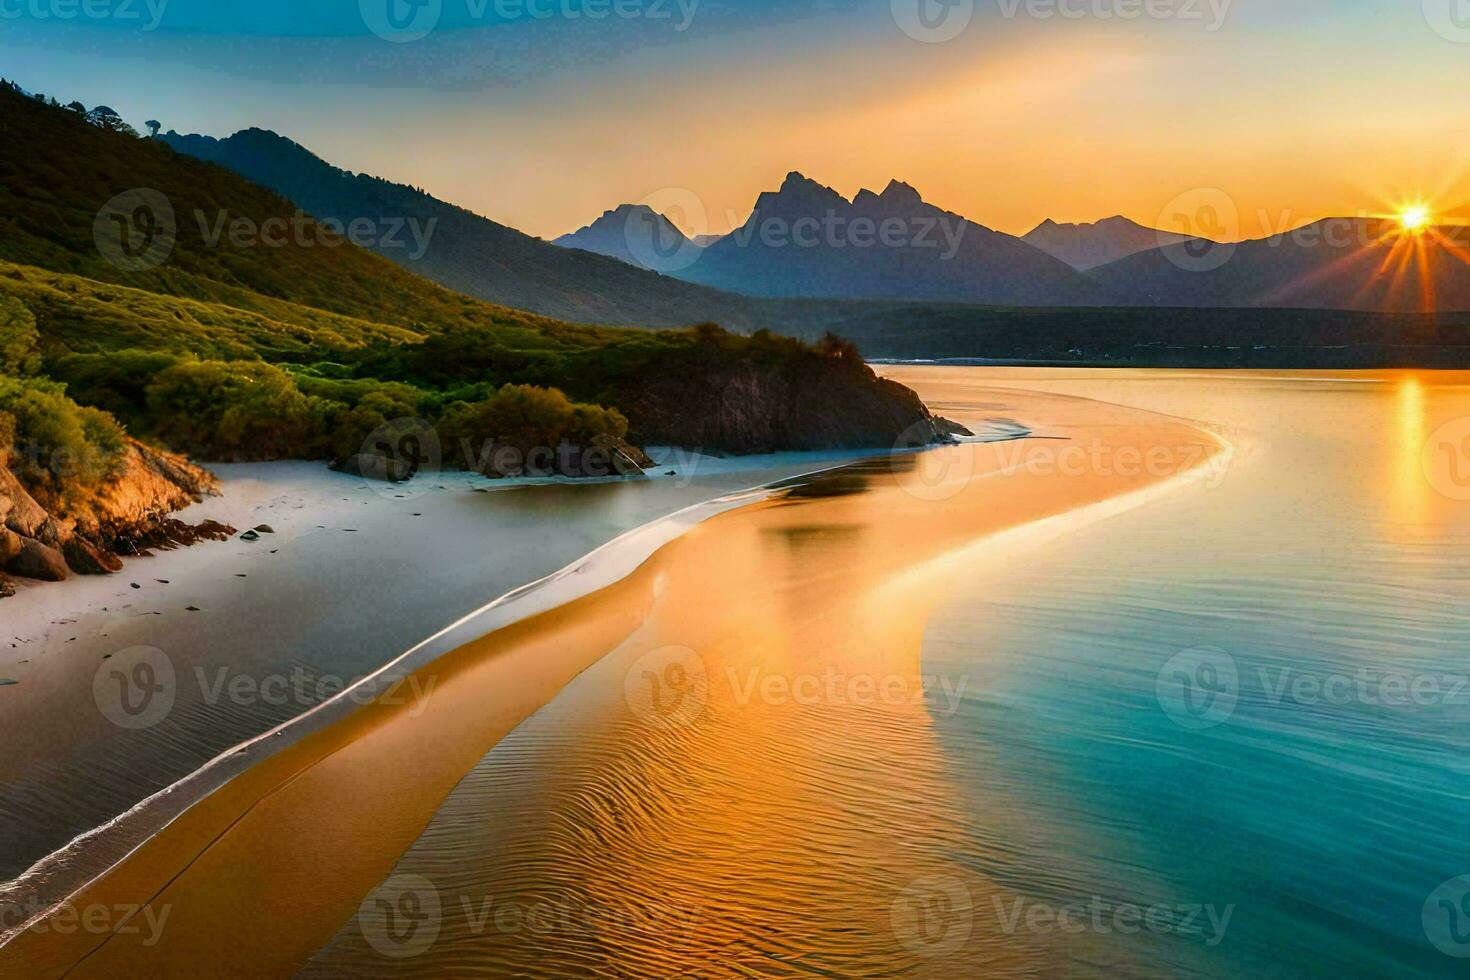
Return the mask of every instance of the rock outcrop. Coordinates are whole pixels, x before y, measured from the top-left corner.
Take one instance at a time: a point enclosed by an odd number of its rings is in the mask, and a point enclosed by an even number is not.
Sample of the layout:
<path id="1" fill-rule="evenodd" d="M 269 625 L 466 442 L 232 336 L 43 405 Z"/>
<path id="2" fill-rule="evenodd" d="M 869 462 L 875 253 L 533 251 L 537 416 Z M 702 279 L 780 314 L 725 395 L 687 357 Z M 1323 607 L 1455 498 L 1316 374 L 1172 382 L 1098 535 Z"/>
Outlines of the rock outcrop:
<path id="1" fill-rule="evenodd" d="M 70 488 L 65 501 L 50 498 L 44 489 L 33 494 L 9 468 L 8 448 L 0 447 L 0 596 L 11 592 L 3 574 L 45 581 L 60 581 L 70 574 L 99 575 L 113 573 L 123 567 L 118 555 L 140 554 L 151 548 L 171 548 L 203 538 L 227 536 L 234 531 L 214 524 L 192 528 L 169 515 L 219 491 L 213 476 L 179 457 L 130 440 L 114 475 L 93 489 Z"/>
<path id="2" fill-rule="evenodd" d="M 843 345 L 806 358 L 767 363 L 751 358 L 737 360 L 696 356 L 680 371 L 630 380 L 615 393 L 614 401 L 633 423 L 628 438 L 642 445 L 675 445 L 719 455 L 796 451 L 909 448 L 952 441 L 964 429 L 932 415 L 915 392 L 901 384 L 877 377 L 851 346 Z"/>

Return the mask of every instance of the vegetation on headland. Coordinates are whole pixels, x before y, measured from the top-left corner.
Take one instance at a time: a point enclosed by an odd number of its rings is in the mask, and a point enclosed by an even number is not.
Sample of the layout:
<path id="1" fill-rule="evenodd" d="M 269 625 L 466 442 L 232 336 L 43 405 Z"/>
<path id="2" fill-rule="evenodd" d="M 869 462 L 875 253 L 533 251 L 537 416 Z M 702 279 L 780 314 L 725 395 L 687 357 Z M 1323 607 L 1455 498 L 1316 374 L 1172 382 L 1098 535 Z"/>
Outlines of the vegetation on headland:
<path id="1" fill-rule="evenodd" d="M 935 437 L 929 414 L 910 390 L 877 379 L 851 347 L 835 340 L 812 346 L 764 332 L 745 338 L 709 325 L 687 330 L 636 331 L 573 325 L 485 303 L 446 290 L 338 237 L 271 192 L 111 124 L 111 116 L 50 105 L 0 85 L 0 393 L 0 423 L 14 447 L 7 456 L 17 489 L 0 491 L 0 511 L 24 492 L 52 509 L 54 546 L 66 542 L 71 527 L 98 527 L 97 493 L 142 470 L 178 480 L 161 491 L 172 508 L 204 482 L 177 462 L 131 440 L 209 460 L 326 459 L 366 472 L 361 459 L 401 436 L 403 420 L 418 419 L 434 430 L 443 463 L 503 476 L 523 471 L 531 449 L 574 449 L 546 457 L 553 471 L 587 475 L 593 449 L 623 466 L 647 461 L 630 442 L 680 443 L 716 452 L 880 446 Z M 119 261 L 116 246 L 138 245 L 134 235 L 165 253 L 151 262 Z M 508 464 L 485 448 L 498 445 L 515 450 Z"/>

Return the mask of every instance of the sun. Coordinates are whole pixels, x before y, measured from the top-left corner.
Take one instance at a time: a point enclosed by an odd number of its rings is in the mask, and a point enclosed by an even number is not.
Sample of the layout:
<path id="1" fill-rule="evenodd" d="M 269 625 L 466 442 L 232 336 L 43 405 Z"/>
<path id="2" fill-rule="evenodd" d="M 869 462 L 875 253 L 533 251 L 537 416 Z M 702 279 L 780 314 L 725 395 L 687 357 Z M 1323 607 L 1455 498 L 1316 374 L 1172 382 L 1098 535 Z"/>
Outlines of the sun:
<path id="1" fill-rule="evenodd" d="M 1412 233 L 1421 232 L 1429 226 L 1431 218 L 1428 208 L 1416 205 L 1404 209 L 1399 216 L 1399 221 L 1405 230 Z"/>

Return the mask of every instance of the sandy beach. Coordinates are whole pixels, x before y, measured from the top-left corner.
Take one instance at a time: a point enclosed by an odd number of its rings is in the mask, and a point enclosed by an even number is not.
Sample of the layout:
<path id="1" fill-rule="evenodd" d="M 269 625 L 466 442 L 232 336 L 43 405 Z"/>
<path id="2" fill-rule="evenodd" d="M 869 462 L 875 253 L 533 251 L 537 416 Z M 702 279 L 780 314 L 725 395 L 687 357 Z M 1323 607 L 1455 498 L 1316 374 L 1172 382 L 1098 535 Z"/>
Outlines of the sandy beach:
<path id="1" fill-rule="evenodd" d="M 945 406 L 941 394 L 923 393 L 964 421 L 1017 420 L 1036 434 L 1021 442 L 964 445 L 838 472 L 801 489 L 719 512 L 661 546 L 613 584 L 461 644 L 390 683 L 370 703 L 298 734 L 288 732 L 265 756 L 184 813 L 69 900 L 68 906 L 168 908 L 168 927 L 148 945 L 134 931 L 62 932 L 41 918 L 4 945 L 0 958 L 41 974 L 116 975 L 142 971 L 159 976 L 196 975 L 203 966 L 250 959 L 266 974 L 291 973 L 327 943 L 426 826 L 447 794 L 489 749 L 609 651 L 718 650 L 736 641 L 770 644 L 753 610 L 705 608 L 696 593 L 758 596 L 768 573 L 732 559 L 754 521 L 767 537 L 800 535 L 804 528 L 862 526 L 871 539 L 812 596 L 833 613 L 881 588 L 899 589 L 903 614 L 862 644 L 884 643 L 882 656 L 911 654 L 928 607 L 943 591 L 933 563 L 990 535 L 1199 477 L 1228 450 L 1217 436 L 1178 421 L 1085 400 L 998 390 L 982 403 Z M 350 549 L 345 558 L 334 541 L 331 559 L 349 578 L 396 554 L 389 542 L 351 535 L 371 503 L 346 491 L 331 515 L 310 507 L 298 512 L 310 531 L 340 535 Z M 522 545 L 543 560 L 518 567 L 511 587 L 536 578 L 528 569 L 555 565 L 549 523 Z M 749 474 L 720 474 L 685 490 L 685 500 L 708 499 L 716 488 L 750 484 Z M 226 545 L 251 572 L 263 568 L 276 545 L 267 538 L 254 546 Z M 372 608 L 388 583 L 377 577 L 331 608 Z M 475 548 L 462 545 L 458 555 L 422 555 L 421 562 L 450 559 L 438 585 L 463 575 Z M 275 495 L 254 505 L 272 524 L 302 502 Z M 253 929 L 238 929 L 240 908 L 268 909 L 289 895 L 290 914 L 253 917 Z M 388 507 L 394 520 L 431 512 L 423 497 Z M 1070 469 L 1058 447 L 1086 445 L 1094 462 Z M 1098 451 L 1108 458 L 1148 457 L 1159 466 L 1096 465 Z M 458 508 L 488 495 L 443 491 Z M 393 595 L 393 613 L 412 606 L 420 592 Z M 380 574 L 402 583 L 402 556 Z"/>
<path id="2" fill-rule="evenodd" d="M 217 466 L 224 493 L 181 514 L 186 521 L 219 520 L 243 530 L 268 524 L 259 540 L 210 543 L 130 561 L 118 575 L 29 585 L 1 605 L 0 678 L 16 682 L 1 687 L 9 751 L 0 756 L 0 878 L 8 879 L 198 769 L 219 754 L 296 717 L 487 603 L 552 574 L 625 533 L 708 499 L 853 459 L 852 452 L 719 459 L 663 450 L 663 464 L 645 480 L 581 484 L 552 481 L 493 481 L 461 473 L 429 474 L 407 485 L 374 484 L 306 462 Z M 174 677 L 167 713 L 137 727 L 121 727 L 101 709 L 115 666 L 140 649 L 157 652 Z"/>

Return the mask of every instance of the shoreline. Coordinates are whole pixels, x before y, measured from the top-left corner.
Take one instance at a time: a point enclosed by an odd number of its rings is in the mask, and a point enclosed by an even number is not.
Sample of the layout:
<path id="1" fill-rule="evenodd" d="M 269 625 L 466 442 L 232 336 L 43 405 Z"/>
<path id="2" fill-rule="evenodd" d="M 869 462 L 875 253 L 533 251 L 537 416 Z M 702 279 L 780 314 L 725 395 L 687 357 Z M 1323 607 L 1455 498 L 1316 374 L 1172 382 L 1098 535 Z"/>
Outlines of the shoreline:
<path id="1" fill-rule="evenodd" d="M 595 486 L 638 493 L 653 519 L 594 542 L 568 564 L 526 581 L 511 571 L 509 587 L 490 602 L 447 613 L 430 612 L 439 622 L 372 667 L 338 696 L 233 744 L 124 811 L 81 833 L 0 886 L 0 909 L 34 901 L 59 902 L 116 863 L 189 806 L 241 772 L 248 752 L 297 727 L 310 728 L 315 714 L 357 708 L 348 699 L 375 684 L 392 685 L 392 672 L 564 603 L 616 580 L 595 581 L 602 555 L 631 546 L 650 553 L 703 518 L 769 494 L 771 485 L 824 472 L 873 456 L 873 451 L 841 451 L 718 458 L 662 448 L 654 452 L 661 465 L 648 479 L 586 481 L 552 477 L 492 480 L 468 473 L 431 473 L 425 489 L 403 484 L 374 484 L 309 463 L 242 464 L 221 466 L 227 493 L 180 512 L 184 519 L 234 518 L 251 528 L 263 513 L 274 522 L 275 532 L 247 545 L 237 537 L 212 549 L 207 543 L 130 561 L 117 576 L 35 584 L 8 602 L 27 609 L 28 619 L 7 621 L 8 632 L 16 634 L 28 626 L 41 635 L 11 648 L 12 663 L 28 665 L 37 645 L 53 655 L 70 654 L 74 647 L 46 641 L 46 635 L 80 633 L 100 615 L 150 615 L 132 609 L 151 589 L 182 584 L 195 575 L 214 575 L 216 585 L 238 582 L 232 569 L 292 558 L 291 547 L 339 531 L 374 531 L 360 505 L 387 504 L 420 508 L 413 516 L 429 515 L 446 494 L 460 506 L 495 502 L 498 497 L 538 487 L 573 493 Z M 165 646 L 169 619 L 149 621 L 150 641 Z M 537 548 L 553 556 L 556 548 Z M 209 619 L 208 606 L 198 616 Z"/>
<path id="2" fill-rule="evenodd" d="M 204 830 L 224 818 L 231 837 L 237 840 L 246 835 L 240 819 L 262 828 L 289 826 L 280 822 L 285 817 L 261 821 L 269 808 L 286 804 L 279 794 L 295 797 L 296 805 L 314 809 L 308 800 L 304 804 L 299 796 L 308 783 L 338 774 L 338 793 L 363 793 L 362 774 L 396 756 L 404 763 L 414 755 L 385 750 L 374 761 L 371 746 L 386 738 L 386 744 L 420 743 L 432 733 L 436 723 L 459 733 L 457 741 L 439 730 L 431 739 L 438 755 L 446 754 L 445 743 L 462 745 L 450 773 L 422 776 L 439 789 L 427 791 L 429 816 L 433 811 L 432 803 L 443 796 L 466 768 L 493 743 L 546 703 L 573 677 L 587 666 L 587 652 L 568 660 L 567 647 L 582 647 L 596 660 L 596 653 L 635 625 L 640 618 L 608 604 L 621 594 L 633 609 L 645 608 L 650 595 L 636 592 L 630 581 L 648 577 L 646 566 L 658 563 L 659 557 L 638 560 L 635 571 L 580 596 L 566 604 L 554 606 L 463 645 L 418 668 L 416 673 L 432 670 L 439 679 L 452 681 L 447 687 L 458 692 L 448 695 L 442 687 L 429 696 L 430 700 L 438 699 L 431 710 L 417 716 L 406 714 L 401 705 L 389 705 L 384 698 L 322 728 L 245 771 L 189 809 L 129 854 L 128 858 L 91 882 L 71 898 L 124 894 L 150 900 L 163 894 L 163 884 L 181 874 L 198 883 L 202 869 L 224 850 L 228 850 L 218 832 L 208 833 Z M 653 547 L 650 556 L 661 556 L 672 549 L 695 546 L 689 542 L 710 528 L 749 509 L 740 506 L 752 501 L 738 500 L 729 504 L 738 510 L 710 516 L 696 528 Z M 459 710 L 446 710 L 444 698 L 454 701 L 471 697 L 462 707 L 476 706 L 471 715 L 485 710 L 482 697 L 484 690 L 512 690 L 496 711 L 496 718 L 479 723 L 462 718 Z M 1099 500 L 1084 492 L 1085 500 L 1075 500 L 1077 484 L 1043 483 L 1029 490 L 1041 489 L 1048 498 L 1064 491 L 1061 503 L 1039 504 L 1011 501 L 1011 506 L 1051 506 L 1063 513 Z M 397 854 L 426 819 L 421 804 L 399 820 L 399 833 L 409 833 L 407 840 L 397 837 L 385 850 Z M 1132 421 L 1131 438 L 1139 440 L 1146 429 L 1136 429 L 1144 413 L 1085 401 L 1089 414 L 1114 415 Z M 16 932 L 6 945 L 24 945 L 45 960 L 50 958 L 42 948 L 67 956 L 49 943 L 38 942 L 35 932 L 28 930 Z M 1197 440 L 1204 438 L 1204 431 L 1169 421 L 1151 423 L 1160 433 L 1167 429 L 1173 439 Z M 1029 401 L 1047 404 L 1067 416 L 1067 406 L 1076 411 L 1082 401 L 1031 395 Z M 995 454 L 995 443 L 959 447 L 965 454 L 986 454 L 991 465 L 1004 459 Z M 505 677 L 501 685 L 482 686 L 485 678 L 508 669 L 507 660 L 516 660 L 519 671 Z M 310 942 L 320 943 L 320 924 L 309 940 L 300 940 L 285 957 L 311 951 Z M 507 648 L 533 648 L 543 651 L 537 660 L 505 655 Z M 353 775 L 343 776 L 341 768 L 347 759 L 364 752 L 370 757 L 350 769 Z M 374 864 L 367 877 L 356 882 L 367 886 L 357 893 L 358 897 L 378 879 L 369 876 L 382 868 Z M 578 615 L 596 611 L 591 619 L 602 626 L 578 626 Z M 979 535 L 979 540 L 1006 528 L 986 525 L 990 529 Z M 381 832 L 375 827 L 359 827 L 356 831 L 370 835 Z M 127 944 L 110 943 L 107 948 L 121 954 Z M 527 677 L 534 672 L 542 682 L 532 686 Z M 407 677 L 388 680 L 400 689 Z M 370 864 L 382 860 L 380 855 L 365 859 Z M 479 678 L 482 683 L 465 683 L 465 678 Z M 289 876 L 289 870 L 277 867 L 275 872 Z M 1216 439 L 1212 453 L 1222 450 Z M 568 636 L 575 636 L 577 643 L 565 642 Z M 185 936 L 184 947 L 195 941 Z M 262 873 L 262 886 L 270 875 Z M 1103 493 L 1102 501 L 1115 494 Z M 157 886 L 145 885 L 151 878 Z M 560 635 L 562 642 L 550 642 Z M 301 922 L 292 928 L 306 928 Z M 592 627 L 595 635 L 584 633 Z"/>

